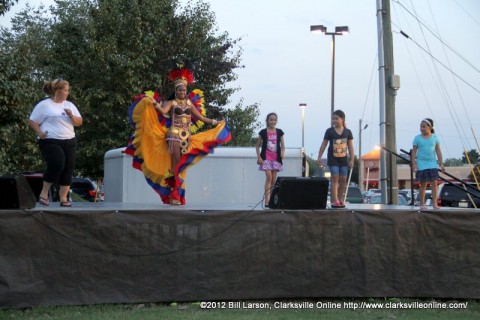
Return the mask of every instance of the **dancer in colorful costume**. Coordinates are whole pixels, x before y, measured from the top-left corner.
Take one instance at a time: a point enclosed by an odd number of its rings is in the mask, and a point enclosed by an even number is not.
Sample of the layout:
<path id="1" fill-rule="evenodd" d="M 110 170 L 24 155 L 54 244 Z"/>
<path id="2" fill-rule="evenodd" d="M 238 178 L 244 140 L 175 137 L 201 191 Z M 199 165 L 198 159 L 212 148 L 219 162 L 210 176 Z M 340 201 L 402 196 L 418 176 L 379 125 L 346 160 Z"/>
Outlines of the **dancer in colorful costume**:
<path id="1" fill-rule="evenodd" d="M 175 205 L 185 205 L 185 181 L 188 168 L 200 161 L 207 153 L 212 153 L 214 148 L 220 144 L 230 141 L 231 137 L 230 130 L 226 122 L 207 118 L 202 91 L 194 90 L 187 96 L 187 85 L 193 83 L 193 75 L 191 71 L 185 68 L 171 70 L 169 77 L 175 83 L 175 95 L 172 100 L 162 101 L 158 94 L 150 91 L 136 97 L 129 109 L 129 117 L 134 130 L 125 152 L 133 157 L 133 167 L 142 171 L 148 183 L 159 195 L 164 203 Z M 217 126 L 212 129 L 196 133 L 206 123 Z"/>

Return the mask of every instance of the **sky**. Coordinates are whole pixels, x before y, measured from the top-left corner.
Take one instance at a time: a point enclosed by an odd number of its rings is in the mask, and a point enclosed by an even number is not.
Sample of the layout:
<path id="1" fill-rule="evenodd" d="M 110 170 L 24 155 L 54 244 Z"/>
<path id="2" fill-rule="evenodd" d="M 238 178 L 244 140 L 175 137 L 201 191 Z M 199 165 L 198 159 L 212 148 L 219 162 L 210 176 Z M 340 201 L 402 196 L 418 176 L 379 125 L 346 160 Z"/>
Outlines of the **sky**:
<path id="1" fill-rule="evenodd" d="M 215 14 L 219 33 L 227 32 L 232 39 L 242 38 L 238 45 L 243 49 L 242 64 L 246 67 L 236 70 L 239 79 L 228 86 L 241 89 L 231 97 L 229 107 L 233 107 L 243 98 L 243 105 L 259 104 L 261 113 L 259 120 L 264 128 L 266 115 L 272 111 L 278 114 L 277 126 L 285 132 L 286 147 L 297 148 L 302 147 L 302 130 L 306 154 L 316 158 L 325 131 L 330 125 L 332 67 L 331 44 L 332 37 L 310 32 L 310 25 L 324 25 L 330 33 L 338 26 L 349 26 L 350 34 L 335 37 L 335 108 L 345 111 L 347 127 L 352 130 L 356 156 L 359 151 L 359 121 L 368 126 L 361 131 L 362 155 L 370 151 L 380 143 L 380 119 L 378 61 L 377 0 L 209 0 L 210 7 Z M 400 77 L 400 85 L 395 102 L 396 133 L 397 151 L 411 149 L 414 136 L 418 134 L 421 120 L 426 117 L 434 119 L 434 127 L 440 138 L 444 159 L 461 157 L 464 150 L 477 149 L 480 137 L 480 61 L 478 57 L 480 50 L 480 0 L 391 0 L 391 9 L 394 63 L 394 73 Z M 8 26 L 9 17 L 28 3 L 33 6 L 54 4 L 54 0 L 30 1 L 20 0 L 14 11 L 0 18 L 0 25 Z M 302 118 L 300 103 L 307 104 Z M 188 0 L 180 0 L 181 5 L 188 5 Z M 408 39 L 399 32 L 409 35 Z"/>

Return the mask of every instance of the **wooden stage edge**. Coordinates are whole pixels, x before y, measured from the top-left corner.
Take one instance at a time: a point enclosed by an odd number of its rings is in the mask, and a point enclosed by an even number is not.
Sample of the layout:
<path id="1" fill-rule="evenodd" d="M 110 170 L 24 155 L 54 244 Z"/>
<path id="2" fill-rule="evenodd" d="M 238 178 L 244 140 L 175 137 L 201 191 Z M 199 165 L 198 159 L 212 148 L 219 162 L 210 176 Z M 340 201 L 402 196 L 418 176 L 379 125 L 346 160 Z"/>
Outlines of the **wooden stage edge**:
<path id="1" fill-rule="evenodd" d="M 344 212 L 358 212 L 371 211 L 394 212 L 400 211 L 405 212 L 417 212 L 444 213 L 449 212 L 453 213 L 464 212 L 480 213 L 480 209 L 470 208 L 444 207 L 434 210 L 432 206 L 428 206 L 426 210 L 420 210 L 420 206 L 407 206 L 374 204 L 349 204 L 344 208 L 331 208 L 328 203 L 326 209 L 304 209 L 288 208 L 272 209 L 264 207 L 260 201 L 258 204 L 235 204 L 223 203 L 201 204 L 188 204 L 180 206 L 167 205 L 160 202 L 158 203 L 137 203 L 107 202 L 74 202 L 72 207 L 68 208 L 60 207 L 59 202 L 54 202 L 47 206 L 43 206 L 37 203 L 35 207 L 27 210 L 36 211 L 59 211 L 64 212 L 73 211 L 109 211 L 113 210 L 120 211 L 170 211 L 198 211 L 202 212 L 219 211 L 225 212 L 230 211 L 240 211 L 247 212 L 251 211 L 276 212 L 296 211 L 325 213 Z"/>

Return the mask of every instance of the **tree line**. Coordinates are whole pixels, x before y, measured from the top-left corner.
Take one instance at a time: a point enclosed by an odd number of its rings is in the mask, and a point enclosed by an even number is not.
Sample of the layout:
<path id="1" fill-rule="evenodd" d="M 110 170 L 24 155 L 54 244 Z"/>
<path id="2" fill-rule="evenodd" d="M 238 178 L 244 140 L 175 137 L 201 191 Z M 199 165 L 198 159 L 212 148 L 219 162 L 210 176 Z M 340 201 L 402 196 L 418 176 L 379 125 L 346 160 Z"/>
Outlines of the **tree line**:
<path id="1" fill-rule="evenodd" d="M 194 87 L 204 91 L 208 117 L 228 119 L 232 132 L 231 146 L 252 146 L 260 124 L 257 120 L 260 112 L 258 104 L 243 106 L 243 100 L 237 101 L 234 107 L 226 108 L 230 103 L 229 98 L 238 88 L 227 86 L 238 78 L 234 70 L 245 67 L 241 64 L 242 49 L 239 44 L 240 39 L 231 39 L 226 31 L 221 32 L 216 25 L 215 16 L 208 3 L 201 1 L 189 2 L 183 8 L 174 0 L 58 0 L 55 7 L 27 7 L 12 18 L 12 27 L 0 29 L 0 157 L 0 174 L 15 173 L 26 171 L 43 170 L 43 162 L 37 147 L 34 132 L 28 128 L 28 117 L 36 103 L 45 97 L 42 91 L 44 81 L 62 78 L 70 82 L 70 100 L 78 106 L 85 123 L 75 131 L 79 142 L 75 174 L 97 178 L 103 177 L 103 158 L 106 151 L 125 146 L 132 131 L 128 120 L 127 111 L 133 97 L 147 90 L 156 90 L 164 97 L 169 97 L 173 92 L 173 86 L 166 76 L 174 64 L 183 63 L 189 65 L 195 73 Z M 16 3 L 2 0 L 0 4 L 0 16 Z"/>

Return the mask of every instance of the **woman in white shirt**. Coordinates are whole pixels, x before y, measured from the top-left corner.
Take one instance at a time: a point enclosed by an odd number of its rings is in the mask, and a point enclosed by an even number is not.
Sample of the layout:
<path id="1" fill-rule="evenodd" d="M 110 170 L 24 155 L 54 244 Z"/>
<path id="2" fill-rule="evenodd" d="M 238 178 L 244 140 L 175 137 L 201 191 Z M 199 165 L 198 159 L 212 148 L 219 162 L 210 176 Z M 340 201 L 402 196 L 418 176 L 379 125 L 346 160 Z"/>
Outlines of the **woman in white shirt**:
<path id="1" fill-rule="evenodd" d="M 42 156 L 46 163 L 46 169 L 44 173 L 42 190 L 39 196 L 39 203 L 46 206 L 49 206 L 49 190 L 52 184 L 59 183 L 60 187 L 59 193 L 60 201 L 60 206 L 67 207 L 71 207 L 72 205 L 68 198 L 76 157 L 77 142 L 74 130 L 74 126 L 80 126 L 83 121 L 81 116 L 76 106 L 71 102 L 66 100 L 69 94 L 69 85 L 68 81 L 61 79 L 45 82 L 43 91 L 50 96 L 37 104 L 31 114 L 29 120 L 29 125 L 36 133 L 38 137 L 38 143 Z"/>

